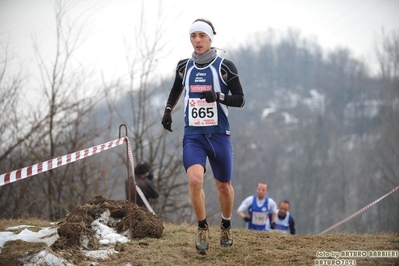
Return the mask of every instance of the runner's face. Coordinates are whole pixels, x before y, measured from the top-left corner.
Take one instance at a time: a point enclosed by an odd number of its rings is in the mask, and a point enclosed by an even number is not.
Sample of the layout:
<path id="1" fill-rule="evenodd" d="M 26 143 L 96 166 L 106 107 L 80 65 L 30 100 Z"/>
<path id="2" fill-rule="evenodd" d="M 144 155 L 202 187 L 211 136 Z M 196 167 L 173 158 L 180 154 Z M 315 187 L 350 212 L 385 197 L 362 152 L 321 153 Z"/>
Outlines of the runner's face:
<path id="1" fill-rule="evenodd" d="M 258 184 L 257 191 L 257 197 L 260 199 L 266 198 L 265 197 L 267 193 L 268 189 L 266 184 Z"/>
<path id="2" fill-rule="evenodd" d="M 281 216 L 285 216 L 289 209 L 289 205 L 286 203 L 282 203 L 284 202 L 280 203 L 279 208 L 279 215 Z"/>
<path id="3" fill-rule="evenodd" d="M 210 50 L 211 46 L 211 41 L 209 36 L 203 32 L 201 31 L 194 31 L 190 36 L 190 40 L 193 47 L 196 53 L 196 54 L 201 55 Z"/>

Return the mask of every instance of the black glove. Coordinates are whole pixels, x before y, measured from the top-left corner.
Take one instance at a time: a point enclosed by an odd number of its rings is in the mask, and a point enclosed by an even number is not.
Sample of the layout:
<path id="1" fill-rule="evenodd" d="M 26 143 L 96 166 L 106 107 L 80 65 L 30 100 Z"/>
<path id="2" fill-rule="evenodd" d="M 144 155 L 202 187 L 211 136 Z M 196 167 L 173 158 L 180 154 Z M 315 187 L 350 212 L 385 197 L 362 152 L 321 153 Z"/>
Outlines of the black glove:
<path id="1" fill-rule="evenodd" d="M 161 124 L 162 122 L 163 127 L 171 132 L 174 132 L 171 129 L 172 120 L 171 113 L 171 109 L 167 108 L 166 107 L 162 120 Z"/>
<path id="2" fill-rule="evenodd" d="M 251 221 L 251 218 L 247 216 L 246 216 L 242 218 L 245 220 L 243 221 L 247 222 Z"/>
<path id="3" fill-rule="evenodd" d="M 274 230 L 276 225 L 275 222 L 272 222 L 270 226 L 271 229 Z"/>
<path id="4" fill-rule="evenodd" d="M 199 99 L 205 99 L 207 103 L 209 103 L 213 102 L 218 101 L 219 97 L 218 98 L 219 94 L 213 91 L 206 91 L 201 93 L 201 98 Z"/>

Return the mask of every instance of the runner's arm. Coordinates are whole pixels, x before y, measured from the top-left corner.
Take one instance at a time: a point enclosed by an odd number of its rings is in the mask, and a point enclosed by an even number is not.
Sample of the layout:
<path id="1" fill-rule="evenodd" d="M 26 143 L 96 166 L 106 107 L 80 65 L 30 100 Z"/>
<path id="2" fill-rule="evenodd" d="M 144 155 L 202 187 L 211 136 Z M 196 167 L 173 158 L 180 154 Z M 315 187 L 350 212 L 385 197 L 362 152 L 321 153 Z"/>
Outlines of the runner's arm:
<path id="1" fill-rule="evenodd" d="M 295 226 L 295 222 L 293 217 L 290 215 L 289 217 L 289 221 L 290 233 L 294 235 L 296 234 Z"/>
<path id="2" fill-rule="evenodd" d="M 188 60 L 189 59 L 183 59 L 178 62 L 176 69 L 176 73 L 174 82 L 172 87 L 170 91 L 166 106 L 171 108 L 172 109 L 174 108 L 178 101 L 183 91 L 183 87 L 182 83 L 184 74 L 185 66 Z"/>
<path id="3" fill-rule="evenodd" d="M 246 213 L 248 209 L 251 205 L 253 200 L 253 196 L 249 196 L 241 203 L 237 210 L 237 214 L 242 218 L 243 218 L 248 215 Z"/>
<path id="4" fill-rule="evenodd" d="M 229 60 L 225 59 L 224 58 L 221 69 L 223 79 L 226 81 L 229 90 L 231 94 L 227 95 L 225 95 L 225 99 L 220 102 L 228 106 L 237 107 L 243 107 L 245 104 L 245 100 L 243 91 L 239 78 L 237 69 L 233 62 Z"/>

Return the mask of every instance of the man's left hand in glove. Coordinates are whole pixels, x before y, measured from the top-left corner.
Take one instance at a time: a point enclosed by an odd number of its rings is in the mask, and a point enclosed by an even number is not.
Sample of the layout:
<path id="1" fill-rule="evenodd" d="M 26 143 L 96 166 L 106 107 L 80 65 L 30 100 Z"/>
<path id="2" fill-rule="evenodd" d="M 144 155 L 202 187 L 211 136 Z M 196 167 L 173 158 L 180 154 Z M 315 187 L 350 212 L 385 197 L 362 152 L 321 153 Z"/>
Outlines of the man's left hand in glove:
<path id="1" fill-rule="evenodd" d="M 274 223 L 273 221 L 270 226 L 271 229 L 274 230 L 276 225 L 275 221 Z"/>
<path id="2" fill-rule="evenodd" d="M 207 103 L 209 103 L 214 102 L 219 100 L 219 93 L 217 93 L 213 91 L 205 91 L 200 94 L 202 94 L 200 98 L 201 99 L 205 99 Z"/>

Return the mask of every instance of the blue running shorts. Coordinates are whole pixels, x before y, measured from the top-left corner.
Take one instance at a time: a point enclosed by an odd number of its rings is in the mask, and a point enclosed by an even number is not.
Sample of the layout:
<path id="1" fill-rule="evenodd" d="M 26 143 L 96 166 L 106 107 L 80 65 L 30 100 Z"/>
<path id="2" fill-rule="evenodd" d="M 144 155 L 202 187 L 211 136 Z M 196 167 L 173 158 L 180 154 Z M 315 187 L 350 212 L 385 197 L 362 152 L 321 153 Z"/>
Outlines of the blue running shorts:
<path id="1" fill-rule="evenodd" d="M 203 166 L 206 172 L 206 158 L 208 157 L 214 176 L 219 182 L 228 182 L 232 180 L 233 162 L 233 149 L 230 136 L 222 133 L 216 133 L 212 134 L 195 134 L 185 135 L 183 139 L 183 163 L 186 171 L 191 166 L 195 164 L 199 164 Z"/>

